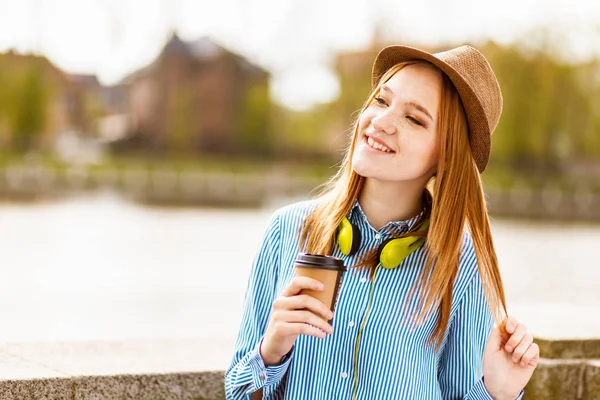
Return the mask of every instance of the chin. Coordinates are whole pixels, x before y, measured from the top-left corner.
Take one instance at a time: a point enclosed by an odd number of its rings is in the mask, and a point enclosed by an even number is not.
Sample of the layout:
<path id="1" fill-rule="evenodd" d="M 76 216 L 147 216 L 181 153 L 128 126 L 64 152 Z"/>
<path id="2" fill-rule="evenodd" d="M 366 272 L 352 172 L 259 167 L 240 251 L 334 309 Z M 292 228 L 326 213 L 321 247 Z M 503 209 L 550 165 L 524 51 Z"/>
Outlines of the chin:
<path id="1" fill-rule="evenodd" d="M 371 168 L 367 165 L 361 165 L 361 163 L 353 163 L 352 167 L 354 172 L 359 175 L 363 177 L 372 179 L 381 180 L 387 180 L 390 178 L 383 175 L 380 171 L 376 171 Z"/>
<path id="2" fill-rule="evenodd" d="M 362 177 L 371 179 L 379 181 L 392 182 L 403 182 L 419 180 L 424 178 L 424 174 L 410 173 L 414 171 L 387 171 L 377 170 L 373 168 L 369 165 L 365 165 L 360 162 L 354 163 L 353 161 L 352 167 L 353 171 Z M 389 172 L 396 172 L 395 174 Z"/>
<path id="3" fill-rule="evenodd" d="M 366 165 L 362 162 L 361 161 L 354 158 L 352 162 L 352 168 L 354 172 L 361 176 L 366 177 L 371 177 L 369 173 L 373 171 L 369 171 L 370 169 L 368 165 Z"/>

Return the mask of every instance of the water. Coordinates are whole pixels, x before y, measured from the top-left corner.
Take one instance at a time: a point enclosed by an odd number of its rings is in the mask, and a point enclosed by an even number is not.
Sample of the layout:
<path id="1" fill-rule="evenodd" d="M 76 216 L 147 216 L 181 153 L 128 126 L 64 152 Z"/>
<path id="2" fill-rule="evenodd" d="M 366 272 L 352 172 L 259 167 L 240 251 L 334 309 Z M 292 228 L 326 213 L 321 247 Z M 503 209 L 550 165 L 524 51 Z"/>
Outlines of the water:
<path id="1" fill-rule="evenodd" d="M 154 208 L 138 206 L 110 196 L 104 196 L 57 203 L 0 205 L 0 321 L 0 342 L 58 341 L 217 337 L 232 347 L 238 327 L 245 288 L 252 260 L 273 207 L 262 210 L 239 210 Z M 536 336 L 548 338 L 600 338 L 600 263 L 598 259 L 600 240 L 600 226 L 522 222 L 498 220 L 492 224 L 511 312 L 526 323 Z"/>

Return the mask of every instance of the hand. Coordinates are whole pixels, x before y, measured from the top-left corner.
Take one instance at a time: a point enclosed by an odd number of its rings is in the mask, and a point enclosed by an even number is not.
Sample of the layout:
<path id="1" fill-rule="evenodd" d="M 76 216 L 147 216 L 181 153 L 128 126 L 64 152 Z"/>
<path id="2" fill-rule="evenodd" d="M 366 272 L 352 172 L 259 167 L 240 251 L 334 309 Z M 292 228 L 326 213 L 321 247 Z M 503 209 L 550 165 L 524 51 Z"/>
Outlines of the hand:
<path id="1" fill-rule="evenodd" d="M 502 400 L 506 399 L 515 400 L 530 379 L 539 361 L 539 346 L 533 342 L 533 336 L 528 333 L 525 325 L 518 323 L 514 317 L 508 317 L 498 326 L 494 327 L 489 337 L 484 351 L 483 370 L 485 387 L 493 398 L 497 400 Z"/>
<path id="2" fill-rule="evenodd" d="M 327 322 L 333 317 L 333 313 L 320 301 L 308 295 L 300 295 L 300 290 L 309 289 L 320 291 L 325 288 L 322 283 L 314 279 L 306 277 L 295 277 L 283 291 L 280 297 L 275 300 L 273 304 L 269 322 L 261 347 L 260 352 L 266 366 L 279 364 L 282 358 L 291 350 L 296 339 L 300 334 L 304 334 L 321 338 L 325 338 L 327 333 L 333 334 L 333 327 Z"/>

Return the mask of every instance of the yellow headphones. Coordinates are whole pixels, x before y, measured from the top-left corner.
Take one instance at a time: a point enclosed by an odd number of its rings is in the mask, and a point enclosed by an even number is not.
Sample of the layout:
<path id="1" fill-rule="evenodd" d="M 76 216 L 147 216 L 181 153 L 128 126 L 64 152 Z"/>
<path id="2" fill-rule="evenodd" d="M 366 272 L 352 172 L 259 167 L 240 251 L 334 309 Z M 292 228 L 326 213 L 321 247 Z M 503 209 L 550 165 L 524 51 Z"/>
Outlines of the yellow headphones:
<path id="1" fill-rule="evenodd" d="M 406 257 L 414 252 L 424 244 L 430 219 L 426 219 L 415 233 L 418 235 L 387 239 L 378 248 L 380 263 L 385 269 L 392 269 L 398 267 Z M 352 223 L 345 217 L 339 225 L 337 238 L 340 249 L 344 255 L 351 256 L 357 252 L 360 246 L 360 232 L 358 227 Z"/>

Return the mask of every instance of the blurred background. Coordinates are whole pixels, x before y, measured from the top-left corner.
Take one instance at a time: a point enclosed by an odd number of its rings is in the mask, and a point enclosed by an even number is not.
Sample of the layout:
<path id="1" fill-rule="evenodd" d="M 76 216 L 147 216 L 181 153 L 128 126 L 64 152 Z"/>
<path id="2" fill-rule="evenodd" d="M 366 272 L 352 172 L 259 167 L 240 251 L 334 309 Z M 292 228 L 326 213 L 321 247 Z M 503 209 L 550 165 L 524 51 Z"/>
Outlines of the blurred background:
<path id="1" fill-rule="evenodd" d="M 376 53 L 387 44 L 407 44 L 435 52 L 468 43 L 483 51 L 498 76 L 504 95 L 504 113 L 492 140 L 492 158 L 483 178 L 493 221 L 493 231 L 511 312 L 526 323 L 535 336 L 546 338 L 600 338 L 600 296 L 600 2 L 508 0 L 497 3 L 431 0 L 407 3 L 388 0 L 219 1 L 169 0 L 0 0 L 0 321 L 0 342 L 59 341 L 210 337 L 223 339 L 222 353 L 228 357 L 237 333 L 249 269 L 271 212 L 279 206 L 310 197 L 311 191 L 334 172 L 348 137 L 350 127 L 370 89 L 370 69 Z"/>

